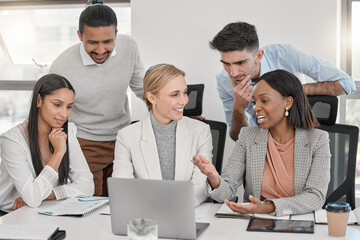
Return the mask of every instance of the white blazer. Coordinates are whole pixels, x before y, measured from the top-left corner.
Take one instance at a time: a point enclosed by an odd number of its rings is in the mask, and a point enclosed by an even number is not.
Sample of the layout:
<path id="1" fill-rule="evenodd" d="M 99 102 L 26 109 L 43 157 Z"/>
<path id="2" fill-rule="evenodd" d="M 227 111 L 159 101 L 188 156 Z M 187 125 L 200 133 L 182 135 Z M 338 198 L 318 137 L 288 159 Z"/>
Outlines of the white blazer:
<path id="1" fill-rule="evenodd" d="M 115 156 L 112 177 L 126 178 L 157 179 L 162 180 L 162 177 L 156 142 L 149 114 L 145 119 L 136 123 L 119 130 L 116 140 L 115 151 Z M 184 116 L 177 124 L 176 131 L 175 170 L 175 180 L 182 181 L 192 181 L 194 185 L 195 199 L 195 205 L 198 205 L 206 199 L 206 181 L 207 177 L 191 162 L 193 155 L 202 155 L 211 162 L 212 158 L 212 141 L 210 127 L 206 124 L 198 120 L 192 119 Z"/>

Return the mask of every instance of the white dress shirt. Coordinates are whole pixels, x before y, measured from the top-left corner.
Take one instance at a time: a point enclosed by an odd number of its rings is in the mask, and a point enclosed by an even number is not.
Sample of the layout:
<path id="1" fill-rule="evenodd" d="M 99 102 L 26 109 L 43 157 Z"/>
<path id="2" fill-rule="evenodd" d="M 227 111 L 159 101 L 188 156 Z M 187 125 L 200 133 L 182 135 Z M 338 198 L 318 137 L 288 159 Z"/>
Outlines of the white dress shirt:
<path id="1" fill-rule="evenodd" d="M 43 169 L 40 174 L 36 176 L 27 139 L 23 134 L 21 129 L 24 128 L 24 122 L 4 133 L 0 138 L 1 153 L 0 174 L 0 209 L 4 211 L 11 211 L 12 206 L 16 198 L 21 197 L 29 207 L 38 207 L 50 194 L 53 191 L 57 199 L 80 196 L 89 196 L 93 195 L 94 191 L 93 175 L 91 173 L 76 137 L 76 127 L 74 123 L 69 123 L 68 128 L 69 162 L 69 183 L 64 185 L 58 186 L 58 174 L 54 169 L 47 165 Z"/>

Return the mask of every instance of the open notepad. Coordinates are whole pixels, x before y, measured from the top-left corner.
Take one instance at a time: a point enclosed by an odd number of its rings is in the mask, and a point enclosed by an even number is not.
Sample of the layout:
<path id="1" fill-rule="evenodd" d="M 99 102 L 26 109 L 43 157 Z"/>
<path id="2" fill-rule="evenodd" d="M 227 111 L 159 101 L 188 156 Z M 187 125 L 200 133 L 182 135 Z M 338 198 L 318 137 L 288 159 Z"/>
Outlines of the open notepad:
<path id="1" fill-rule="evenodd" d="M 41 240 L 56 239 L 56 238 L 58 231 L 58 227 L 54 225 L 28 225 L 6 224 L 0 224 L 0 239 L 15 239 L 19 240 L 20 239 L 37 240 Z M 63 235 L 61 239 L 65 238 L 65 234 L 63 231 Z"/>
<path id="2" fill-rule="evenodd" d="M 105 197 L 92 197 L 88 198 L 70 198 L 66 200 L 65 200 L 59 204 L 39 211 L 39 213 L 48 215 L 57 216 L 61 215 L 74 216 L 84 216 L 104 206 L 109 203 L 109 198 Z"/>
<path id="3" fill-rule="evenodd" d="M 360 224 L 360 207 L 358 207 L 351 211 L 350 212 L 348 221 L 348 225 L 351 225 Z M 322 209 L 315 211 L 315 223 L 320 224 L 327 224 L 327 218 L 326 211 L 325 209 Z"/>
<path id="4" fill-rule="evenodd" d="M 216 217 L 239 218 L 250 219 L 254 218 L 265 219 L 279 219 L 288 220 L 290 219 L 290 215 L 281 216 L 279 217 L 269 214 L 242 214 L 234 212 L 225 204 L 227 203 L 223 203 L 221 207 L 219 209 L 215 214 Z M 250 203 L 238 203 L 240 204 L 244 204 L 245 205 Z"/>

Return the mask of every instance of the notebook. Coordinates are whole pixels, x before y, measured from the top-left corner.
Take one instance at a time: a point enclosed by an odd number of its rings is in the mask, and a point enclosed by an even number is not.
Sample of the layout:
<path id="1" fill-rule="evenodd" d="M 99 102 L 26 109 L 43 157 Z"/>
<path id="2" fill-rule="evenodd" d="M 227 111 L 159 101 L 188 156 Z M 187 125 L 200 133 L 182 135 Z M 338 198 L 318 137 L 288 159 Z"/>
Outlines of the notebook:
<path id="1" fill-rule="evenodd" d="M 56 205 L 45 209 L 42 209 L 39 213 L 47 215 L 56 216 L 79 216 L 79 217 L 88 215 L 89 214 L 106 205 L 109 203 L 109 198 L 105 197 L 92 197 L 88 198 L 70 198 L 65 200 L 59 204 Z"/>
<path id="2" fill-rule="evenodd" d="M 206 229 L 209 223 L 195 223 L 194 191 L 192 182 L 188 181 L 153 180 L 139 179 L 108 178 L 108 188 L 110 201 L 111 225 L 113 234 L 127 235 L 127 224 L 130 220 L 140 218 L 147 218 L 156 220 L 158 223 L 158 236 L 166 238 L 194 239 Z"/>
<path id="3" fill-rule="evenodd" d="M 287 215 L 278 217 L 271 214 L 242 214 L 235 212 L 232 211 L 226 204 L 227 203 L 223 203 L 222 205 L 215 214 L 216 217 L 231 218 L 238 218 L 251 219 L 255 218 L 260 219 L 277 219 L 288 220 L 290 219 L 290 215 Z M 240 203 L 238 204 L 242 204 L 246 205 L 250 203 Z"/>
<path id="4" fill-rule="evenodd" d="M 350 212 L 348 220 L 348 225 L 355 225 L 360 224 L 360 207 L 358 207 L 351 211 Z M 324 209 L 319 209 L 314 212 L 315 218 L 315 223 L 320 224 L 327 224 L 327 219 L 326 210 Z"/>
<path id="5" fill-rule="evenodd" d="M 35 240 L 61 239 L 65 238 L 65 232 L 63 231 L 59 231 L 58 227 L 54 225 L 27 225 L 7 224 L 0 224 L 0 239 L 8 239 Z M 62 234 L 57 234 L 60 232 Z"/>

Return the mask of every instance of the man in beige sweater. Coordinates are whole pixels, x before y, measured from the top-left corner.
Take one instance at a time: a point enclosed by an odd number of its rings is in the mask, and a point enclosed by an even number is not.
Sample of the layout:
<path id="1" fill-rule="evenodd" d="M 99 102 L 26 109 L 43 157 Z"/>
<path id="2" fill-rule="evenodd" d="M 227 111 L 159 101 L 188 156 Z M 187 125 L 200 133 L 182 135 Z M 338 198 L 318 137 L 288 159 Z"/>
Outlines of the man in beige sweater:
<path id="1" fill-rule="evenodd" d="M 94 175 L 95 191 L 94 195 L 107 195 L 107 187 L 106 180 L 112 173 L 112 163 L 114 156 L 115 139 L 118 130 L 130 124 L 131 119 L 128 100 L 126 92 L 128 87 L 141 99 L 141 95 L 144 70 L 136 43 L 131 37 L 123 35 L 117 35 L 117 20 L 115 12 L 109 7 L 97 0 L 80 14 L 78 34 L 81 42 L 72 46 L 63 52 L 52 64 L 50 72 L 62 75 L 70 81 L 76 91 L 71 120 L 77 125 L 78 131 L 77 136 L 91 171 Z"/>

